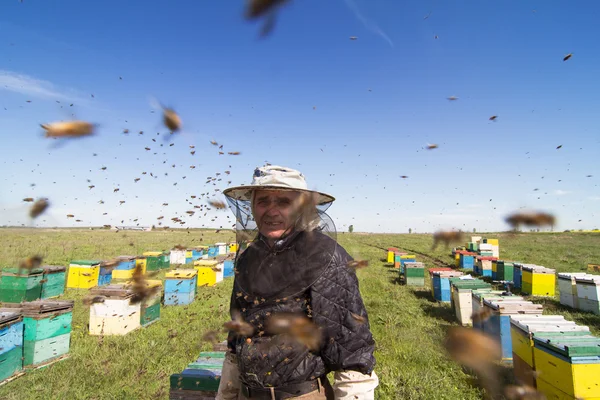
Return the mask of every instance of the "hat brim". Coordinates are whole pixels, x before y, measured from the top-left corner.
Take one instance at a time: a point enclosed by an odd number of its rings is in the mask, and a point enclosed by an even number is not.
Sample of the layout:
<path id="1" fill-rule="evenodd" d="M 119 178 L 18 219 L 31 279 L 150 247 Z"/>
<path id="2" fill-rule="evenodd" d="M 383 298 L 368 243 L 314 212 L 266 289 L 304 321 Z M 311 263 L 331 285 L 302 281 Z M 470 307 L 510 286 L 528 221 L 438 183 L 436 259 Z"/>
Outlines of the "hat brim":
<path id="1" fill-rule="evenodd" d="M 249 185 L 247 186 L 238 186 L 229 188 L 223 191 L 224 195 L 235 200 L 251 201 L 252 192 L 256 190 L 273 190 L 288 191 L 312 193 L 318 194 L 317 205 L 322 205 L 331 203 L 336 200 L 333 196 L 320 192 L 311 190 L 292 188 L 286 186 L 270 185 Z"/>

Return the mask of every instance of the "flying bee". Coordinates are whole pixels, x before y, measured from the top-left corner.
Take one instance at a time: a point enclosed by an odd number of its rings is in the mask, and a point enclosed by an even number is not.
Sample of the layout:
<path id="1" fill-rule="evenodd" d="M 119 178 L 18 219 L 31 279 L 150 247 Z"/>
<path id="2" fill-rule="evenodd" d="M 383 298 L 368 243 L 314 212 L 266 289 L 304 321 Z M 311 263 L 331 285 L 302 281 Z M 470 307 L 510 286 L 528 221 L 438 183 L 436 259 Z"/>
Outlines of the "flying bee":
<path id="1" fill-rule="evenodd" d="M 239 335 L 249 337 L 254 333 L 254 327 L 250 324 L 244 321 L 242 317 L 240 312 L 235 309 L 232 313 L 232 320 L 225 323 L 223 325 L 224 328 L 229 331 L 233 331 Z"/>
<path id="2" fill-rule="evenodd" d="M 224 209 L 226 208 L 226 204 L 222 201 L 216 200 L 209 200 L 208 202 L 210 206 L 214 207 L 216 209 Z"/>
<path id="3" fill-rule="evenodd" d="M 187 211 L 185 212 L 191 216 L 193 216 L 195 213 L 195 211 Z"/>
<path id="4" fill-rule="evenodd" d="M 426 147 L 426 149 L 430 150 L 438 148 L 438 145 L 436 144 L 428 144 Z"/>
<path id="5" fill-rule="evenodd" d="M 67 218 L 73 218 L 76 217 L 72 214 L 67 214 Z"/>
<path id="6" fill-rule="evenodd" d="M 28 202 L 33 202 L 34 200 L 33 198 L 29 197 L 27 198 L 25 198 L 21 201 Z"/>
<path id="7" fill-rule="evenodd" d="M 435 250 L 439 242 L 444 242 L 446 249 L 452 243 L 458 243 L 463 241 L 464 237 L 464 232 L 460 231 L 438 231 L 433 234 L 433 241 L 432 250 Z"/>
<path id="8" fill-rule="evenodd" d="M 319 327 L 310 320 L 306 315 L 293 313 L 275 313 L 266 321 L 266 331 L 271 334 L 286 334 L 292 336 L 296 340 L 306 346 L 309 350 L 314 351 L 319 349 L 322 339 Z"/>
<path id="9" fill-rule="evenodd" d="M 29 211 L 29 213 L 30 217 L 34 219 L 36 218 L 46 211 L 49 206 L 49 204 L 48 199 L 42 198 L 40 198 L 32 205 Z"/>
<path id="10" fill-rule="evenodd" d="M 566 55 L 563 59 L 563 61 L 565 61 L 569 60 L 572 56 L 574 54 L 570 53 Z"/>
<path id="11" fill-rule="evenodd" d="M 518 212 L 512 214 L 505 218 L 505 220 L 514 230 L 518 229 L 520 225 L 541 227 L 542 226 L 549 226 L 552 228 L 556 223 L 556 219 L 554 215 L 548 213 L 542 212 Z"/>
<path id="12" fill-rule="evenodd" d="M 348 39 L 352 40 L 356 40 L 359 39 L 355 36 L 352 36 Z"/>
<path id="13" fill-rule="evenodd" d="M 348 268 L 355 269 L 359 269 L 367 267 L 369 264 L 368 260 L 351 260 L 347 265 Z"/>
<path id="14" fill-rule="evenodd" d="M 246 9 L 245 16 L 247 20 L 256 19 L 265 16 L 266 20 L 261 29 L 260 36 L 266 36 L 273 30 L 276 20 L 276 12 L 277 8 L 287 2 L 289 0 L 250 0 Z"/>
<path id="15" fill-rule="evenodd" d="M 228 152 L 229 155 L 238 155 L 242 154 L 238 151 L 234 151 L 232 152 Z"/>
<path id="16" fill-rule="evenodd" d="M 498 120 L 497 119 L 497 115 L 494 115 L 490 117 L 489 120 L 494 121 Z"/>
<path id="17" fill-rule="evenodd" d="M 62 122 L 56 122 L 48 124 L 43 124 L 39 125 L 45 130 L 45 137 L 60 138 L 73 138 L 94 135 L 95 125 L 84 121 L 76 121 Z"/>
<path id="18" fill-rule="evenodd" d="M 98 303 L 104 303 L 106 299 L 105 296 L 87 296 L 82 299 L 82 303 L 87 306 Z"/>
<path id="19" fill-rule="evenodd" d="M 473 323 L 481 323 L 488 320 L 493 314 L 493 312 L 490 308 L 486 307 L 482 307 L 479 311 L 472 314 L 471 317 Z"/>
<path id="20" fill-rule="evenodd" d="M 218 143 L 216 141 L 212 140 L 209 142 L 213 145 L 218 146 Z"/>
<path id="21" fill-rule="evenodd" d="M 39 255 L 35 255 L 27 258 L 21 261 L 19 265 L 20 269 L 25 269 L 29 271 L 33 270 L 31 269 L 39 268 L 42 262 L 43 258 Z"/>
<path id="22" fill-rule="evenodd" d="M 163 122 L 166 127 L 172 132 L 176 132 L 181 129 L 182 123 L 180 116 L 172 109 L 163 107 Z"/>
<path id="23" fill-rule="evenodd" d="M 447 98 L 449 101 L 454 101 L 458 100 L 458 97 L 454 96 L 451 96 Z"/>
<path id="24" fill-rule="evenodd" d="M 358 315 L 353 313 L 351 313 L 353 319 L 360 324 L 362 324 L 366 323 L 366 318 L 363 316 Z"/>

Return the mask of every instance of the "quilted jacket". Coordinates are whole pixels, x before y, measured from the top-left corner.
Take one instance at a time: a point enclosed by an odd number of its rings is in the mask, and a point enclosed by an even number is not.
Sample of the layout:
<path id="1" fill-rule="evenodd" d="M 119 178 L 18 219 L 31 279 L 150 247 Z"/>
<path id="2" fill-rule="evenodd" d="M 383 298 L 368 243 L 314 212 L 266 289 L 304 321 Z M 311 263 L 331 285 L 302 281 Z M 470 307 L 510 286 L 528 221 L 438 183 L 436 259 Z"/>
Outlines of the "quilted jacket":
<path id="1" fill-rule="evenodd" d="M 332 371 L 353 370 L 369 375 L 375 367 L 374 341 L 370 330 L 367 313 L 359 291 L 359 285 L 355 272 L 346 266 L 352 259 L 346 251 L 327 235 L 319 232 L 299 232 L 270 247 L 261 236 L 238 257 L 230 309 L 239 311 L 245 321 L 253 325 L 255 331 L 251 338 L 241 337 L 230 331 L 228 339 L 229 350 L 238 356 L 241 381 L 251 387 L 276 387 L 299 383 L 316 378 Z M 311 352 L 303 345 L 286 335 L 270 335 L 264 332 L 265 322 L 269 316 L 278 312 L 303 312 L 320 327 L 322 335 L 320 349 Z"/>

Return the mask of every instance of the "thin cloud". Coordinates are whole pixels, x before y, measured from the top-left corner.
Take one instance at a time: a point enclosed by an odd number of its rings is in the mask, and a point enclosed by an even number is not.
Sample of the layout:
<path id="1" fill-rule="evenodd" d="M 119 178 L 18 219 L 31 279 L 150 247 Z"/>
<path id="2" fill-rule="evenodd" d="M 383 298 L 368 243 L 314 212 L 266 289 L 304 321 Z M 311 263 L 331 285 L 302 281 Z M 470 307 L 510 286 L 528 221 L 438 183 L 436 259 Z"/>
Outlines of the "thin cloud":
<path id="1" fill-rule="evenodd" d="M 596 201 L 600 201 L 600 196 L 592 196 L 588 197 L 589 200 Z"/>
<path id="2" fill-rule="evenodd" d="M 354 0 L 344 0 L 347 6 L 353 13 L 358 20 L 362 23 L 365 28 L 378 35 L 388 42 L 390 46 L 394 47 L 394 43 L 386 33 L 374 22 L 368 19 L 362 15 L 357 6 Z"/>
<path id="3" fill-rule="evenodd" d="M 553 192 L 553 194 L 559 196 L 566 195 L 571 193 L 571 191 L 566 191 L 558 189 Z"/>
<path id="4" fill-rule="evenodd" d="M 27 75 L 5 70 L 0 70 L 0 89 L 14 92 L 38 98 L 47 99 L 76 100 L 82 100 L 73 90 L 64 90 L 59 88 L 51 82 L 38 79 Z"/>

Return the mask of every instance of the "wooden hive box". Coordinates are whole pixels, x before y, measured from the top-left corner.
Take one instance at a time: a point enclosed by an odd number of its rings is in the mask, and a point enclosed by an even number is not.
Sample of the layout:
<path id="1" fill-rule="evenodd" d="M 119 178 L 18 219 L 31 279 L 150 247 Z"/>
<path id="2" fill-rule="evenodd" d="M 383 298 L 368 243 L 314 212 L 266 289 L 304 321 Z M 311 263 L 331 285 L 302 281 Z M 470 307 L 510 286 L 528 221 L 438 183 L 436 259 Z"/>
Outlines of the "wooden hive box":
<path id="1" fill-rule="evenodd" d="M 215 399 L 220 382 L 223 364 L 225 357 L 225 352 L 202 352 L 196 361 L 191 363 L 180 373 L 171 375 L 170 380 L 170 399 Z"/>
<path id="2" fill-rule="evenodd" d="M 125 255 L 118 257 L 119 263 L 116 268 L 112 272 L 112 278 L 116 280 L 127 280 L 132 278 L 135 269 L 136 263 L 136 256 L 129 256 Z"/>
<path id="3" fill-rule="evenodd" d="M 103 261 L 100 265 L 100 270 L 98 280 L 98 286 L 101 286 L 110 284 L 112 280 L 115 267 L 111 266 L 108 266 L 106 261 Z"/>
<path id="4" fill-rule="evenodd" d="M 170 251 L 166 251 L 162 253 L 161 258 L 161 266 L 160 264 L 161 269 L 169 269 L 170 267 Z"/>
<path id="5" fill-rule="evenodd" d="M 219 250 L 218 246 L 214 245 L 212 245 L 208 247 L 207 258 L 213 258 L 219 255 Z"/>
<path id="6" fill-rule="evenodd" d="M 29 270 L 17 268 L 5 268 L 1 271 L 0 280 L 0 301 L 7 303 L 19 303 L 28 301 L 32 301 L 40 299 L 42 291 L 42 283 L 44 270 L 41 268 L 37 268 Z"/>
<path id="7" fill-rule="evenodd" d="M 468 326 L 472 325 L 471 319 L 473 306 L 472 305 L 472 290 L 491 289 L 491 285 L 479 279 L 463 280 L 459 278 L 450 278 L 451 288 L 451 306 L 454 308 L 456 317 L 460 324 L 464 326 Z"/>
<path id="8" fill-rule="evenodd" d="M 6 308 L 0 308 L 0 385 L 8 379 L 20 373 L 23 368 L 23 336 L 24 326 L 21 312 Z"/>
<path id="9" fill-rule="evenodd" d="M 421 262 L 404 262 L 405 271 L 404 275 L 405 279 L 405 284 L 409 286 L 425 286 L 425 265 Z"/>
<path id="10" fill-rule="evenodd" d="M 236 242 L 230 242 L 228 248 L 228 253 L 231 254 L 235 254 L 237 251 L 238 247 Z"/>
<path id="11" fill-rule="evenodd" d="M 458 271 L 435 271 L 432 275 L 432 284 L 434 293 L 434 297 L 437 301 L 446 302 L 451 302 L 451 292 L 450 283 L 449 279 L 453 277 L 463 276 L 463 273 Z"/>
<path id="12" fill-rule="evenodd" d="M 536 296 L 543 296 L 554 297 L 556 282 L 555 270 L 543 267 L 544 266 L 534 266 L 522 265 L 522 292 L 525 293 Z"/>
<path id="13" fill-rule="evenodd" d="M 534 354 L 537 376 L 536 382 L 539 390 L 549 390 L 548 385 L 573 398 L 591 399 L 600 398 L 600 358 L 600 338 L 594 337 L 568 336 L 562 335 L 557 337 L 547 338 L 534 336 Z"/>
<path id="14" fill-rule="evenodd" d="M 130 300 L 134 294 L 130 286 L 123 284 L 113 284 L 99 288 L 95 288 L 90 291 L 90 296 L 105 296 L 104 302 L 91 304 L 90 308 L 89 331 L 89 335 L 125 335 L 141 327 L 140 321 L 141 317 L 140 303 L 131 305 Z"/>
<path id="15" fill-rule="evenodd" d="M 41 267 L 44 271 L 42 282 L 41 299 L 47 299 L 57 297 L 65 293 L 64 292 L 66 281 L 66 266 L 51 266 L 47 265 Z"/>
<path id="16" fill-rule="evenodd" d="M 75 260 L 70 262 L 67 278 L 67 288 L 79 288 L 88 289 L 97 286 L 99 281 L 100 269 L 101 260 Z"/>
<path id="17" fill-rule="evenodd" d="M 533 350 L 534 346 L 533 337 L 538 336 L 550 337 L 564 335 L 580 335 L 583 337 L 590 335 L 589 328 L 585 326 L 578 326 L 572 321 L 567 321 L 563 316 L 553 315 L 512 315 L 510 320 L 511 326 L 511 335 L 513 354 L 513 360 L 515 380 L 521 384 L 526 384 L 532 387 L 536 386 L 535 378 L 536 372 Z"/>
<path id="18" fill-rule="evenodd" d="M 234 266 L 234 260 L 228 259 L 230 260 L 224 260 L 223 265 L 223 277 L 225 278 L 234 277 L 235 273 Z"/>
<path id="19" fill-rule="evenodd" d="M 161 269 L 162 257 L 163 253 L 159 251 L 148 251 L 143 253 L 143 255 L 146 259 L 146 271 L 156 271 Z"/>
<path id="20" fill-rule="evenodd" d="M 185 255 L 185 264 L 189 264 L 193 263 L 194 260 L 193 255 L 193 249 L 187 249 Z"/>
<path id="21" fill-rule="evenodd" d="M 457 250 L 454 255 L 455 259 L 455 267 L 459 268 L 460 266 L 461 255 L 465 253 L 471 253 L 467 250 Z"/>
<path id="22" fill-rule="evenodd" d="M 51 363 L 68 355 L 70 347 L 72 316 L 74 301 L 62 301 L 40 300 L 35 302 L 23 303 L 22 308 L 24 328 L 23 347 L 24 367 L 29 368 L 34 368 Z"/>
<path id="23" fill-rule="evenodd" d="M 217 283 L 223 280 L 223 267 L 219 268 L 217 260 L 198 260 L 194 262 L 194 268 L 198 271 L 198 275 L 197 286 L 213 286 Z"/>
<path id="24" fill-rule="evenodd" d="M 398 251 L 398 249 L 393 247 L 389 247 L 387 250 L 387 263 L 394 263 L 394 256 L 396 251 Z"/>
<path id="25" fill-rule="evenodd" d="M 160 308 L 162 297 L 162 289 L 163 285 L 161 280 L 146 280 L 145 282 L 146 288 L 161 288 L 155 294 L 150 297 L 145 299 L 141 302 L 136 304 L 139 309 L 140 326 L 145 327 L 159 320 L 160 318 Z M 125 284 L 129 286 L 134 283 L 130 281 Z"/>
<path id="26" fill-rule="evenodd" d="M 510 316 L 517 314 L 525 314 L 530 315 L 537 314 L 541 315 L 544 307 L 540 304 L 534 304 L 529 301 L 513 301 L 484 299 L 484 307 L 491 311 L 491 315 L 488 320 L 483 321 L 483 332 L 495 338 L 500 343 L 502 351 L 502 362 L 512 362 L 512 341 L 510 329 Z"/>
<path id="27" fill-rule="evenodd" d="M 165 276 L 165 284 L 164 305 L 186 305 L 192 303 L 195 298 L 197 283 L 197 270 L 191 269 L 178 269 L 167 272 Z"/>
<path id="28" fill-rule="evenodd" d="M 403 274 L 405 273 L 404 268 L 405 263 L 410 262 L 416 262 L 416 257 L 415 255 L 407 254 L 402 254 L 404 255 L 400 255 L 400 263 L 401 273 Z"/>
<path id="29" fill-rule="evenodd" d="M 147 269 L 147 262 L 146 257 L 142 256 L 137 256 L 135 262 L 135 266 L 136 268 L 139 267 L 141 268 L 141 273 L 144 274 L 146 273 Z M 133 277 L 133 272 L 132 275 Z"/>
<path id="30" fill-rule="evenodd" d="M 173 248 L 175 249 L 171 249 L 170 256 L 170 264 L 173 265 L 182 265 L 186 264 L 186 251 L 185 249 Z"/>
<path id="31" fill-rule="evenodd" d="M 431 292 L 433 298 L 434 295 L 433 278 L 433 273 L 437 271 L 451 271 L 449 272 L 455 271 L 451 268 L 445 267 L 436 267 L 432 268 L 429 268 L 428 271 L 427 275 L 428 279 L 428 284 L 431 288 Z"/>
<path id="32" fill-rule="evenodd" d="M 514 282 L 514 263 L 509 261 L 501 260 L 497 260 L 497 267 L 496 280 L 502 280 Z"/>
<path id="33" fill-rule="evenodd" d="M 218 251 L 218 255 L 226 255 L 227 253 L 227 243 L 221 242 L 217 243 L 215 243 L 216 248 L 217 246 Z"/>
<path id="34" fill-rule="evenodd" d="M 477 253 L 471 252 L 461 252 L 459 258 L 459 267 L 463 269 L 472 270 L 474 266 L 475 256 L 477 256 Z"/>
<path id="35" fill-rule="evenodd" d="M 578 309 L 578 297 L 577 292 L 576 277 L 582 278 L 589 274 L 586 273 L 558 273 L 557 276 L 558 286 L 560 299 L 560 303 L 574 309 Z"/>
<path id="36" fill-rule="evenodd" d="M 484 301 L 487 299 L 513 301 L 522 301 L 525 299 L 521 296 L 509 295 L 505 295 L 503 290 L 476 289 L 472 291 L 472 314 L 478 314 L 483 311 L 484 305 Z M 480 321 L 478 322 L 473 322 L 473 328 L 478 330 L 483 331 L 484 329 L 483 323 Z"/>
<path id="37" fill-rule="evenodd" d="M 582 277 L 575 277 L 577 294 L 577 304 L 579 309 L 585 311 L 592 312 L 597 315 L 600 314 L 600 277 L 593 275 L 587 275 Z"/>

